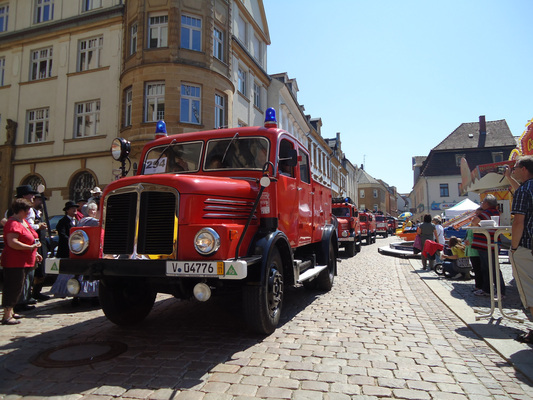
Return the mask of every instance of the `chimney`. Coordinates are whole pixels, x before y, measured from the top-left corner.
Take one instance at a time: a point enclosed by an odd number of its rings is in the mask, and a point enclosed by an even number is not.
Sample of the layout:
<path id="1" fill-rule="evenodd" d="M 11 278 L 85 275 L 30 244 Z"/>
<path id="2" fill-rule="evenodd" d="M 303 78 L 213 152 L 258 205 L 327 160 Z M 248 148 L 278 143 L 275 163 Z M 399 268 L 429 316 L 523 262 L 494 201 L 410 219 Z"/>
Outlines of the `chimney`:
<path id="1" fill-rule="evenodd" d="M 478 148 L 483 148 L 485 147 L 486 137 L 486 125 L 485 116 L 483 115 L 479 117 L 479 133 Z"/>
<path id="2" fill-rule="evenodd" d="M 364 170 L 364 166 L 362 163 L 360 169 L 363 170 Z"/>

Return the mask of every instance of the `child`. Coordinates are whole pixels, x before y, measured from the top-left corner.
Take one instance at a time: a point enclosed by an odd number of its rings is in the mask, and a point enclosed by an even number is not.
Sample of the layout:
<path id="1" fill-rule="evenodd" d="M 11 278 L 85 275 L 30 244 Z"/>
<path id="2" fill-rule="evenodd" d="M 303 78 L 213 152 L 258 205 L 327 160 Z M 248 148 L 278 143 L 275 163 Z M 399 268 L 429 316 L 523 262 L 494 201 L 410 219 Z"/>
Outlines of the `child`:
<path id="1" fill-rule="evenodd" d="M 442 259 L 447 260 L 457 260 L 461 258 L 469 258 L 465 256 L 465 245 L 462 244 L 461 239 L 454 236 L 449 239 L 449 245 L 451 249 L 453 255 L 441 255 Z M 444 261 L 443 266 L 444 274 L 448 273 L 448 277 L 451 277 L 451 279 L 458 279 L 466 276 L 467 271 L 462 272 L 458 272 L 455 262 L 451 261 Z"/>

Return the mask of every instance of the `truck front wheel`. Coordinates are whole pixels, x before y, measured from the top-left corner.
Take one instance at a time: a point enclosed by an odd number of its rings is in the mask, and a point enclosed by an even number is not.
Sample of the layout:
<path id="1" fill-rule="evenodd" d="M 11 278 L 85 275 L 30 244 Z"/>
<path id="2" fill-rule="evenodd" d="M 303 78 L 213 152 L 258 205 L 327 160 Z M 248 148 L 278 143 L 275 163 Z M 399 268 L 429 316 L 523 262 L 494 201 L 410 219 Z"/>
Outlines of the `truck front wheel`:
<path id="1" fill-rule="evenodd" d="M 138 279 L 126 279 L 119 282 L 111 282 L 101 281 L 99 287 L 99 298 L 102 309 L 107 318 L 112 322 L 118 325 L 124 326 L 133 325 L 140 322 L 145 319 L 150 312 L 155 302 L 156 294 L 145 281 Z"/>
<path id="2" fill-rule="evenodd" d="M 260 286 L 245 286 L 243 292 L 244 313 L 248 326 L 256 332 L 263 334 L 271 334 L 276 328 L 280 319 L 283 302 L 283 292 L 284 288 L 283 273 L 283 267 L 281 257 L 277 248 L 274 248 L 268 261 L 266 283 Z"/>

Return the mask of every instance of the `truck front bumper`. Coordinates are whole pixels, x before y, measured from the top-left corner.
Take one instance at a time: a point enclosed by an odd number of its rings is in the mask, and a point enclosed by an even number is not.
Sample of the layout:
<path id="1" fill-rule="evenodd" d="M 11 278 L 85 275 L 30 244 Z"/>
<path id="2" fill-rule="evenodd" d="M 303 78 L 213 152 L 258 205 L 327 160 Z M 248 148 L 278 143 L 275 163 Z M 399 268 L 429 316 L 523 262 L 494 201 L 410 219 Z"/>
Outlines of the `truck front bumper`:
<path id="1" fill-rule="evenodd" d="M 248 266 L 260 262 L 261 256 L 241 258 L 237 260 L 186 261 L 139 259 L 69 259 L 47 258 L 45 264 L 46 274 L 65 274 L 89 276 L 93 279 L 100 279 L 106 276 L 125 277 L 144 277 L 148 278 L 165 277 L 192 278 L 210 278 L 236 280 L 245 279 L 248 274 Z"/>

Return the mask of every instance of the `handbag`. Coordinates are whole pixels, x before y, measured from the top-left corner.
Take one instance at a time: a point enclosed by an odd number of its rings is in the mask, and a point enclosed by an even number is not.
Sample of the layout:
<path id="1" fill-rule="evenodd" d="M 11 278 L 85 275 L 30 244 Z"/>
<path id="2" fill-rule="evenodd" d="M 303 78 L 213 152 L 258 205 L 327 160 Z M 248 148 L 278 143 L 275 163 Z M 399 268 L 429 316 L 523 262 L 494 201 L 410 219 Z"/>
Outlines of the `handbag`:
<path id="1" fill-rule="evenodd" d="M 456 259 L 453 266 L 455 271 L 459 273 L 463 273 L 468 272 L 472 270 L 472 267 L 470 263 L 470 259 L 467 257 L 463 257 Z"/>
<path id="2" fill-rule="evenodd" d="M 413 252 L 416 254 L 420 253 L 422 250 L 422 241 L 420 237 L 420 235 L 416 235 L 413 244 Z"/>

